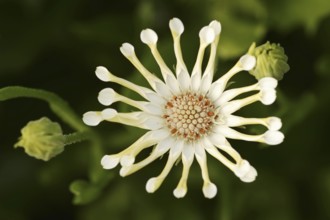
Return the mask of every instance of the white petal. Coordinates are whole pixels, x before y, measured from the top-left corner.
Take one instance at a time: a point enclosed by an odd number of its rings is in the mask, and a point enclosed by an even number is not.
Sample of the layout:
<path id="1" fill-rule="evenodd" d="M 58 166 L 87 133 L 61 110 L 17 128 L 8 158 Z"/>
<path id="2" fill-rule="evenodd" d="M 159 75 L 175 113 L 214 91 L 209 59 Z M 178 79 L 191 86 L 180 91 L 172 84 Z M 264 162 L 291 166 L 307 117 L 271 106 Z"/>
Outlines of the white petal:
<path id="1" fill-rule="evenodd" d="M 199 92 L 200 84 L 201 86 L 201 74 L 193 74 L 191 78 L 191 89 L 196 92 Z"/>
<path id="2" fill-rule="evenodd" d="M 246 175 L 250 170 L 251 166 L 249 162 L 245 160 L 243 160 L 238 164 L 237 165 L 234 171 L 235 175 L 240 178 Z"/>
<path id="3" fill-rule="evenodd" d="M 186 160 L 187 159 L 188 162 L 192 162 L 194 157 L 195 150 L 193 146 L 190 144 L 185 144 L 183 148 L 182 154 L 183 158 L 184 156 Z"/>
<path id="4" fill-rule="evenodd" d="M 177 95 L 177 94 L 181 93 L 181 91 L 177 80 L 174 76 L 173 74 L 167 74 L 166 77 L 166 84 L 170 89 L 172 92 L 172 93 Z"/>
<path id="5" fill-rule="evenodd" d="M 208 92 L 208 95 L 207 96 L 212 100 L 216 100 L 222 95 L 224 88 L 225 90 L 226 83 L 222 81 L 216 81 L 216 82 L 212 84 Z"/>
<path id="6" fill-rule="evenodd" d="M 162 118 L 156 117 L 150 117 L 146 119 L 143 123 L 148 129 L 152 130 L 156 130 L 161 128 L 164 127 L 164 120 Z"/>
<path id="7" fill-rule="evenodd" d="M 227 116 L 231 114 L 236 111 L 242 107 L 242 103 L 237 100 L 233 100 L 235 101 L 228 102 L 223 104 L 220 110 L 221 114 L 225 116 Z"/>
<path id="8" fill-rule="evenodd" d="M 204 161 L 205 159 L 206 161 L 206 155 L 204 147 L 202 147 L 199 145 L 195 145 L 195 154 L 196 158 Z"/>
<path id="9" fill-rule="evenodd" d="M 282 122 L 280 118 L 276 117 L 271 117 L 267 119 L 268 123 L 268 127 L 270 131 L 271 130 L 275 131 L 281 129 L 282 125 Z"/>
<path id="10" fill-rule="evenodd" d="M 83 122 L 87 125 L 91 126 L 95 126 L 99 124 L 103 119 L 100 114 L 96 112 L 90 111 L 91 112 L 86 112 L 83 116 Z"/>
<path id="11" fill-rule="evenodd" d="M 146 110 L 151 114 L 160 116 L 164 114 L 164 108 L 161 107 L 152 103 L 147 103 L 145 106 Z"/>
<path id="12" fill-rule="evenodd" d="M 125 177 L 125 176 L 129 175 L 129 173 L 131 170 L 131 166 L 123 166 L 123 168 L 122 166 L 119 172 L 119 173 L 121 177 Z"/>
<path id="13" fill-rule="evenodd" d="M 140 35 L 141 41 L 146 44 L 156 44 L 158 40 L 158 36 L 157 36 L 156 32 L 151 29 L 146 29 L 142 31 Z"/>
<path id="14" fill-rule="evenodd" d="M 275 78 L 271 77 L 263 77 L 265 78 L 261 78 L 258 82 L 260 89 L 260 90 L 269 89 L 275 89 L 277 86 L 278 82 Z"/>
<path id="15" fill-rule="evenodd" d="M 116 116 L 118 113 L 115 109 L 109 108 L 105 109 L 101 112 L 101 114 L 102 118 L 105 119 L 110 119 Z"/>
<path id="16" fill-rule="evenodd" d="M 150 178 L 147 182 L 146 186 L 146 190 L 148 193 L 152 193 L 156 190 L 157 190 L 159 184 L 158 184 L 159 182 L 158 178 L 154 177 L 152 178 Z"/>
<path id="17" fill-rule="evenodd" d="M 218 35 L 220 34 L 221 30 L 221 25 L 219 21 L 215 20 L 213 20 L 209 25 L 214 31 L 215 34 Z"/>
<path id="18" fill-rule="evenodd" d="M 227 138 L 240 140 L 251 141 L 260 141 L 260 138 L 262 138 L 262 135 L 250 135 L 239 132 L 227 126 L 223 125 L 215 125 L 213 129 L 217 132 L 222 134 L 223 135 Z"/>
<path id="19" fill-rule="evenodd" d="M 266 131 L 263 136 L 265 143 L 269 144 L 270 145 L 277 145 L 283 142 L 284 138 L 284 134 L 282 132 L 278 131 L 274 131 L 268 130 L 270 131 Z"/>
<path id="20" fill-rule="evenodd" d="M 134 47 L 135 46 L 133 46 L 129 43 L 123 43 L 121 47 L 120 48 L 121 53 L 126 57 L 130 57 L 134 55 L 135 54 Z"/>
<path id="21" fill-rule="evenodd" d="M 186 91 L 189 90 L 190 86 L 190 78 L 188 73 L 183 70 L 178 73 L 178 81 L 180 86 L 182 90 L 182 91 Z"/>
<path id="22" fill-rule="evenodd" d="M 260 97 L 260 101 L 265 105 L 269 105 L 273 103 L 276 99 L 276 93 L 275 89 L 265 89 L 260 91 L 261 96 Z"/>
<path id="23" fill-rule="evenodd" d="M 111 104 L 117 100 L 115 98 L 117 94 L 112 88 L 106 88 L 104 89 L 99 92 L 98 99 L 99 102 L 104 105 L 107 106 L 111 105 Z"/>
<path id="24" fill-rule="evenodd" d="M 185 187 L 180 187 L 176 188 L 173 192 L 173 195 L 177 198 L 182 198 L 186 195 L 187 191 L 187 188 Z"/>
<path id="25" fill-rule="evenodd" d="M 210 182 L 206 184 L 203 187 L 203 193 L 205 197 L 210 199 L 215 197 L 217 193 L 217 189 L 216 185 Z"/>
<path id="26" fill-rule="evenodd" d="M 214 147 L 215 143 L 214 144 L 210 137 L 213 135 L 211 134 L 207 136 L 201 138 L 199 143 L 196 144 L 199 144 L 206 149 L 212 147 Z"/>
<path id="27" fill-rule="evenodd" d="M 184 144 L 184 141 L 180 140 L 177 140 L 171 148 L 170 151 L 170 156 L 172 156 L 174 158 L 178 157 L 178 155 L 182 153 L 183 148 Z"/>
<path id="28" fill-rule="evenodd" d="M 245 175 L 240 178 L 241 180 L 241 181 L 249 183 L 254 181 L 255 180 L 257 176 L 257 172 L 255 168 L 251 166 L 249 170 Z"/>
<path id="29" fill-rule="evenodd" d="M 170 26 L 171 31 L 175 32 L 177 35 L 181 35 L 182 34 L 184 30 L 184 26 L 181 20 L 177 18 L 172 18 L 174 19 L 171 19 L 169 23 L 169 28 Z"/>
<path id="30" fill-rule="evenodd" d="M 248 71 L 254 68 L 256 64 L 256 58 L 254 56 L 247 54 L 241 57 L 239 61 L 240 65 L 243 69 L 244 70 Z"/>
<path id="31" fill-rule="evenodd" d="M 159 105 L 164 105 L 166 102 L 166 100 L 162 97 L 156 93 L 152 92 L 148 92 L 150 93 L 146 93 L 146 96 L 147 100 L 151 102 L 152 103 Z"/>
<path id="32" fill-rule="evenodd" d="M 215 33 L 213 29 L 214 28 L 208 27 L 210 26 L 206 26 L 202 28 L 199 33 L 199 36 L 202 42 L 202 43 L 209 44 L 213 42 L 215 38 Z"/>
<path id="33" fill-rule="evenodd" d="M 210 88 L 211 84 L 212 84 L 213 74 L 212 72 L 212 74 L 208 72 L 204 72 L 204 75 L 203 75 L 200 87 L 200 89 L 199 89 L 201 94 L 206 94 Z"/>
<path id="34" fill-rule="evenodd" d="M 212 143 L 217 146 L 226 145 L 226 138 L 220 133 L 213 133 L 208 137 L 211 142 Z"/>
<path id="35" fill-rule="evenodd" d="M 170 90 L 166 85 L 167 84 L 156 82 L 155 84 L 155 88 L 158 94 L 165 98 L 165 99 L 169 99 L 173 96 Z"/>
<path id="36" fill-rule="evenodd" d="M 101 81 L 108 82 L 110 81 L 110 74 L 108 70 L 104 67 L 102 66 L 98 66 L 95 71 L 96 75 Z"/>
<path id="37" fill-rule="evenodd" d="M 253 85 L 237 88 L 231 89 L 224 91 L 221 95 L 215 102 L 216 105 L 220 106 L 227 102 L 231 101 L 232 100 L 240 95 L 244 93 L 247 93 L 255 90 L 259 90 L 258 85 L 259 84 L 253 84 Z"/>
<path id="38" fill-rule="evenodd" d="M 224 122 L 225 120 L 225 124 L 229 127 L 234 127 L 241 124 L 242 119 L 243 118 L 232 115 L 228 115 L 227 117 L 226 115 Z"/>
<path id="39" fill-rule="evenodd" d="M 171 137 L 169 137 L 165 139 L 159 142 L 160 143 L 156 146 L 156 150 L 159 151 L 160 154 L 164 154 L 166 152 L 175 144 L 175 140 Z"/>
<path id="40" fill-rule="evenodd" d="M 111 169 L 117 166 L 119 162 L 119 157 L 115 155 L 105 155 L 101 160 L 101 164 L 104 169 Z"/>
<path id="41" fill-rule="evenodd" d="M 126 155 L 122 156 L 120 160 L 120 163 L 123 167 L 127 167 L 132 165 L 135 161 L 135 157 L 131 155 Z"/>
<path id="42" fill-rule="evenodd" d="M 170 133 L 168 129 L 166 128 L 162 129 L 156 130 L 150 132 L 150 136 L 147 136 L 147 138 L 157 139 L 158 140 L 162 140 L 170 135 Z"/>

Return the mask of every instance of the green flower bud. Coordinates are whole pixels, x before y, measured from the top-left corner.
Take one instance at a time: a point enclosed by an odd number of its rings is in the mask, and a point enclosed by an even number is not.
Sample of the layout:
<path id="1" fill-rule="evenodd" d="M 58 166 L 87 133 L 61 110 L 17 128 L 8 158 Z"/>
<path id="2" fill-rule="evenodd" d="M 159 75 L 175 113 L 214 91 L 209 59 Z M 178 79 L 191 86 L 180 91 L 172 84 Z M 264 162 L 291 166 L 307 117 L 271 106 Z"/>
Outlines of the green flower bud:
<path id="1" fill-rule="evenodd" d="M 248 53 L 256 57 L 256 65 L 253 69 L 248 72 L 257 78 L 258 80 L 264 77 L 272 77 L 278 80 L 282 79 L 284 74 L 289 71 L 290 68 L 287 62 L 288 58 L 285 54 L 284 48 L 278 44 L 267 42 L 260 46 L 256 47 L 256 45 L 254 42 L 251 46 Z"/>
<path id="2" fill-rule="evenodd" d="M 45 117 L 35 121 L 30 121 L 25 127 L 20 130 L 22 135 L 19 140 L 14 147 L 23 147 L 28 155 L 42 160 L 47 161 L 52 158 L 59 154 L 64 150 L 65 142 L 65 138 L 62 132 L 61 126 L 57 123 L 52 121 Z"/>

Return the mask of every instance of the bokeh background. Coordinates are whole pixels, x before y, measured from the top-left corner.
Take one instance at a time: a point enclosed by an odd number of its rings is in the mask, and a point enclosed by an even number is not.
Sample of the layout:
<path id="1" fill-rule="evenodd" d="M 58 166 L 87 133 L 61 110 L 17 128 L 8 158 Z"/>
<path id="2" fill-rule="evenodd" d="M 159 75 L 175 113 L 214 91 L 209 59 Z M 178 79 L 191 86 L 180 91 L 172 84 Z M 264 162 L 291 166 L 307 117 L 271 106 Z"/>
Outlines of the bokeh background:
<path id="1" fill-rule="evenodd" d="M 144 190 L 146 181 L 160 172 L 165 162 L 165 158 L 126 178 L 120 178 L 118 168 L 107 172 L 101 170 L 92 145 L 86 142 L 68 146 L 62 154 L 47 162 L 40 161 L 26 155 L 23 150 L 12 148 L 20 134 L 20 129 L 29 121 L 46 116 L 60 123 L 67 134 L 73 131 L 51 112 L 46 104 L 38 100 L 28 99 L 16 99 L 0 103 L 0 219 L 33 220 L 69 219 L 86 220 L 130 219 L 153 220 L 173 219 L 266 220 L 330 220 L 330 153 L 329 138 L 330 108 L 330 0 L 204 0 L 172 0 L 166 1 L 154 0 L 118 1 L 96 0 L 0 0 L 0 88 L 12 85 L 18 85 L 43 89 L 56 93 L 69 102 L 78 115 L 90 110 L 102 109 L 96 98 L 100 89 L 109 86 L 129 96 L 130 92 L 116 85 L 100 82 L 94 75 L 95 66 L 104 65 L 115 74 L 141 84 L 145 83 L 129 62 L 120 53 L 119 48 L 124 41 L 132 43 L 143 63 L 155 72 L 159 72 L 146 46 L 140 42 L 139 35 L 141 30 L 148 27 L 153 28 L 159 35 L 159 49 L 170 67 L 174 65 L 171 35 L 168 28 L 168 21 L 173 17 L 178 17 L 185 23 L 185 32 L 182 38 L 184 59 L 189 67 L 193 66 L 198 47 L 198 30 L 215 18 L 222 22 L 222 32 L 219 49 L 218 77 L 231 67 L 254 41 L 259 45 L 268 41 L 278 43 L 285 48 L 291 69 L 279 84 L 277 102 L 271 106 L 254 105 L 242 110 L 242 114 L 252 116 L 276 115 L 282 118 L 285 141 L 282 145 L 269 147 L 260 144 L 231 141 L 234 147 L 257 168 L 259 176 L 255 182 L 248 184 L 240 182 L 232 173 L 214 159 L 209 157 L 210 178 L 218 185 L 218 196 L 211 200 L 205 199 L 201 192 L 202 182 L 198 165 L 193 165 L 188 183 L 189 191 L 184 199 L 175 199 L 172 193 L 181 174 L 181 165 L 176 165 L 157 193 L 149 194 Z M 118 152 L 134 141 L 142 131 L 115 124 L 103 123 L 94 129 L 102 139 L 102 154 Z M 234 81 L 246 85 L 254 81 L 254 77 L 242 72 Z M 89 181 L 95 170 L 95 166 L 99 169 L 100 181 L 95 183 Z M 116 104 L 120 110 L 129 110 L 126 106 Z"/>

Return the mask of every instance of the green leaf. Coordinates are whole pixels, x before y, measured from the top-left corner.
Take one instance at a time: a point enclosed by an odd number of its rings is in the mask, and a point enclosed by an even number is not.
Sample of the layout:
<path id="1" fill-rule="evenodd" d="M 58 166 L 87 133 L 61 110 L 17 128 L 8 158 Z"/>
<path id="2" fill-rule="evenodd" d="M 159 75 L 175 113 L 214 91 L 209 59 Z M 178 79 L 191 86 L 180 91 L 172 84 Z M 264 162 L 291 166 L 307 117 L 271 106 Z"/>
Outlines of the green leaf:
<path id="1" fill-rule="evenodd" d="M 307 32 L 311 33 L 315 32 L 321 20 L 325 17 L 330 13 L 330 1 L 326 0 L 312 0 L 314 1 L 306 0 L 281 0 L 277 1 L 267 1 L 266 3 L 269 16 L 270 14 L 269 20 L 270 24 L 276 28 L 283 31 L 288 31 L 293 28 L 297 26 L 303 26 Z"/>
<path id="2" fill-rule="evenodd" d="M 284 123 L 283 122 L 283 127 L 282 132 L 286 133 L 291 129 L 298 124 L 303 122 L 306 117 L 313 111 L 317 103 L 317 99 L 315 95 L 309 92 L 304 94 L 297 100 L 296 101 L 287 99 L 284 96 L 284 94 L 280 94 L 278 97 L 279 102 L 282 107 L 279 112 L 278 115 L 280 115 Z"/>
<path id="3" fill-rule="evenodd" d="M 78 204 L 83 205 L 81 204 L 86 204 L 92 201 L 98 197 L 100 193 L 100 189 L 99 188 L 94 186 L 86 181 L 82 180 L 75 180 L 70 186 L 70 190 L 75 196 L 73 202 L 74 204 Z"/>
<path id="4" fill-rule="evenodd" d="M 76 180 L 70 184 L 70 191 L 74 194 L 73 203 L 77 205 L 82 205 L 87 204 L 91 202 L 100 197 L 100 196 L 104 189 L 114 177 L 113 173 L 109 172 L 110 171 L 101 170 L 100 166 L 101 175 L 99 175 L 98 179 L 93 182 L 89 182 L 84 180 Z"/>
<path id="5" fill-rule="evenodd" d="M 330 78 L 330 54 L 326 54 L 326 55 L 321 56 L 316 62 L 315 66 L 316 72 L 319 76 L 326 78 Z"/>
<path id="6" fill-rule="evenodd" d="M 257 0 L 240 0 L 236 1 L 217 1 L 210 5 L 212 6 L 210 16 L 211 19 L 216 19 L 220 21 L 222 26 L 222 31 L 220 39 L 219 53 L 220 57 L 230 59 L 241 55 L 246 52 L 251 42 L 257 41 L 261 39 L 264 35 L 266 31 L 266 23 L 267 17 L 266 10 L 261 3 Z"/>

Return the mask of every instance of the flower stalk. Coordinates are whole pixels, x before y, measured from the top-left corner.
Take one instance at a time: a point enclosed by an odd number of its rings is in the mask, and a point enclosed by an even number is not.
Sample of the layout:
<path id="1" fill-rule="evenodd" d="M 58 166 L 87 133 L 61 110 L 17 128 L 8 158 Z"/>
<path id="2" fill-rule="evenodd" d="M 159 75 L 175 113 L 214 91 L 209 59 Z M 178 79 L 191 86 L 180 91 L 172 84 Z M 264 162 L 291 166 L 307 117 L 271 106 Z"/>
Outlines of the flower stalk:
<path id="1" fill-rule="evenodd" d="M 48 103 L 51 110 L 60 118 L 71 127 L 75 130 L 80 131 L 84 131 L 89 129 L 85 126 L 77 115 L 71 108 L 67 102 L 54 93 L 47 91 L 39 89 L 30 88 L 18 86 L 10 86 L 6 87 L 0 89 L 0 101 L 5 101 L 10 99 L 19 98 L 34 98 L 39 99 Z"/>

